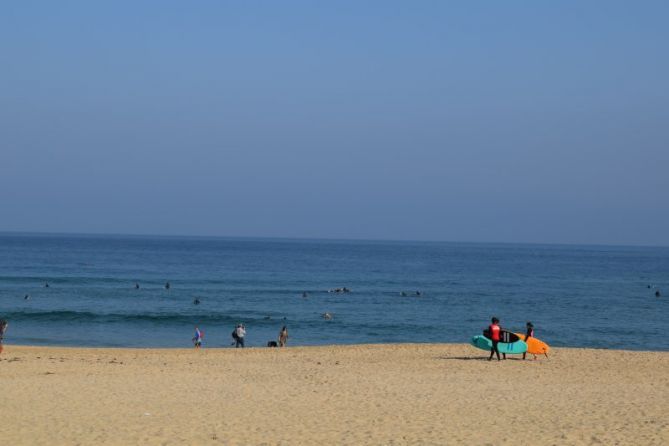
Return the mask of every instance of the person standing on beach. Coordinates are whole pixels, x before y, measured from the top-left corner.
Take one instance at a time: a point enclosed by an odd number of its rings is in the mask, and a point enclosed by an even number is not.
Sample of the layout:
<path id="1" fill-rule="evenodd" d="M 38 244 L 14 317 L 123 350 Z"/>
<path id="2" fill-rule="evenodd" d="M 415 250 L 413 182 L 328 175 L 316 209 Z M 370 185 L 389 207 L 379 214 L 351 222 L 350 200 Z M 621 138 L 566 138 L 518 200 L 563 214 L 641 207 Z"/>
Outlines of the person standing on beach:
<path id="1" fill-rule="evenodd" d="M 527 321 L 526 326 L 526 333 L 524 341 L 527 342 L 530 337 L 534 337 L 534 333 L 533 326 L 532 322 Z M 524 352 L 523 355 L 522 359 L 525 360 L 527 352 Z M 536 359 L 536 356 L 533 357 Z"/>
<path id="2" fill-rule="evenodd" d="M 278 338 L 279 346 L 280 347 L 285 347 L 287 342 L 288 337 L 288 333 L 287 326 L 283 326 L 279 334 L 279 340 Z"/>
<path id="3" fill-rule="evenodd" d="M 0 353 L 2 353 L 3 349 L 3 342 L 4 336 L 8 326 L 8 322 L 5 320 L 0 320 Z"/>
<path id="4" fill-rule="evenodd" d="M 492 343 L 491 353 L 490 354 L 489 361 L 492 360 L 494 354 L 496 354 L 498 361 L 500 361 L 500 354 L 498 349 L 498 345 L 500 338 L 500 333 L 501 329 L 499 325 L 499 318 L 493 317 L 491 322 L 492 322 L 488 329 Z"/>
<path id="5" fill-rule="evenodd" d="M 235 343 L 235 348 L 240 348 L 238 347 L 244 348 L 244 339 L 246 332 L 245 328 L 243 324 L 238 324 L 234 332 L 235 336 L 234 335 Z"/>
<path id="6" fill-rule="evenodd" d="M 200 331 L 198 327 L 195 327 L 195 334 L 192 340 L 196 349 L 200 348 L 201 347 L 203 335 L 201 331 Z"/>

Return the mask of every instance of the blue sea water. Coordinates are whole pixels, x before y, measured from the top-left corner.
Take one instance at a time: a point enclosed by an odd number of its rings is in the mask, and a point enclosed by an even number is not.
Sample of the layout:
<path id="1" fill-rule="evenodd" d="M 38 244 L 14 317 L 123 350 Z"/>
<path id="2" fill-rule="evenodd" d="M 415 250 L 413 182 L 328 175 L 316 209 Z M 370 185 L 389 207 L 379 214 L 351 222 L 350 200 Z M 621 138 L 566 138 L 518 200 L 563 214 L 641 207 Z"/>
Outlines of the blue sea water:
<path id="1" fill-rule="evenodd" d="M 168 237 L 87 236 L 0 234 L 0 317 L 10 321 L 5 343 L 44 345 L 140 347 L 189 347 L 195 325 L 205 332 L 204 347 L 229 346 L 234 325 L 241 321 L 247 326 L 247 346 L 261 346 L 276 338 L 282 324 L 289 326 L 289 345 L 416 342 L 467 342 L 487 325 L 491 316 L 499 316 L 504 327 L 521 331 L 528 319 L 535 324 L 536 336 L 555 346 L 669 350 L 668 324 L 669 296 L 669 248 L 547 245 L 202 238 Z M 343 294 L 327 292 L 334 287 L 348 287 L 352 292 Z M 326 321 L 320 316 L 327 311 L 334 317 Z M 657 288 L 664 294 L 659 299 L 654 294 Z"/>

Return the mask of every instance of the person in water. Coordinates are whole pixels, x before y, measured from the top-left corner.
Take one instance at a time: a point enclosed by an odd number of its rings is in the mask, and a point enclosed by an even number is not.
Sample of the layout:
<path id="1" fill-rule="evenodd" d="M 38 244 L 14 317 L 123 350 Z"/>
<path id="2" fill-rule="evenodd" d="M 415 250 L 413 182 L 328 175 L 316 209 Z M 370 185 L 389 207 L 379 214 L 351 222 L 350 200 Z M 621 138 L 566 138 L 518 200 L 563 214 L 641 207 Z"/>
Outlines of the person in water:
<path id="1" fill-rule="evenodd" d="M 171 287 L 171 285 L 169 281 L 167 282 L 166 282 L 165 286 L 164 286 L 166 290 L 169 290 Z"/>
<path id="2" fill-rule="evenodd" d="M 288 333 L 287 326 L 284 325 L 279 334 L 278 343 L 280 348 L 281 347 L 285 347 L 287 342 L 288 337 Z"/>
<path id="3" fill-rule="evenodd" d="M 526 334 L 524 340 L 526 342 L 527 342 L 529 338 L 534 337 L 534 328 L 532 322 L 527 321 L 526 326 Z M 527 352 L 523 352 L 523 361 L 524 359 L 525 361 Z M 535 360 L 537 355 L 533 355 Z"/>
<path id="4" fill-rule="evenodd" d="M 494 354 L 496 354 L 498 361 L 500 361 L 500 354 L 498 348 L 498 344 L 500 340 L 500 335 L 501 329 L 499 325 L 499 318 L 493 317 L 491 321 L 491 324 L 488 329 L 491 341 L 492 341 L 492 345 L 490 354 L 489 361 L 492 360 Z"/>
<path id="5" fill-rule="evenodd" d="M 202 343 L 203 334 L 199 329 L 198 327 L 195 327 L 195 332 L 194 336 L 192 340 L 196 349 L 200 348 Z"/>
<path id="6" fill-rule="evenodd" d="M 134 286 L 135 289 L 140 289 L 140 285 L 136 282 Z"/>

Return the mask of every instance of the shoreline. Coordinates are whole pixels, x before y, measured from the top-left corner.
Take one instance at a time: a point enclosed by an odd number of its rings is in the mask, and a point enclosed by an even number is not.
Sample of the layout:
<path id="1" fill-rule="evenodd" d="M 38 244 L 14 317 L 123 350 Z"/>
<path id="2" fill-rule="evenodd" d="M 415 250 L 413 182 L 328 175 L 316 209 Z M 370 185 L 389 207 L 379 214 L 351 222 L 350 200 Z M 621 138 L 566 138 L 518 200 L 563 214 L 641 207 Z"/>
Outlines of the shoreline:
<path id="1" fill-rule="evenodd" d="M 358 343 L 336 344 L 290 345 L 282 349 L 311 349 L 345 347 L 366 347 L 375 348 L 381 346 L 394 346 L 399 347 L 403 346 L 430 347 L 444 346 L 448 347 L 452 346 L 469 347 L 474 354 L 478 352 L 486 355 L 486 352 L 474 347 L 470 343 L 454 342 L 445 342 L 441 343 L 429 342 L 401 342 L 397 343 Z M 4 353 L 0 354 L 0 359 L 5 352 L 7 348 L 32 349 L 50 349 L 91 350 L 145 351 L 149 350 L 166 351 L 186 351 L 195 350 L 194 347 L 156 347 L 152 346 L 142 347 L 91 346 L 78 346 L 51 344 L 47 345 L 33 344 L 20 344 L 2 343 L 5 349 Z M 641 350 L 620 348 L 588 347 L 561 346 L 555 347 L 551 345 L 551 352 L 557 351 L 574 350 L 620 352 L 641 353 L 664 353 L 669 354 L 669 350 Z M 200 350 L 213 350 L 217 351 L 236 350 L 273 350 L 278 348 L 271 348 L 264 346 L 248 346 L 237 349 L 233 346 L 218 346 L 210 347 L 204 344 Z M 510 357 L 518 357 L 523 356 L 516 354 L 509 354 Z"/>
<path id="2" fill-rule="evenodd" d="M 669 352 L 650 352 L 555 348 L 549 358 L 487 362 L 487 353 L 466 344 L 363 344 L 274 348 L 214 348 L 154 349 L 51 347 L 6 345 L 0 357 L 0 378 L 4 384 L 0 431 L 9 445 L 94 444 L 130 444 L 281 445 L 304 444 L 342 445 L 525 444 L 666 444 L 669 440 Z"/>

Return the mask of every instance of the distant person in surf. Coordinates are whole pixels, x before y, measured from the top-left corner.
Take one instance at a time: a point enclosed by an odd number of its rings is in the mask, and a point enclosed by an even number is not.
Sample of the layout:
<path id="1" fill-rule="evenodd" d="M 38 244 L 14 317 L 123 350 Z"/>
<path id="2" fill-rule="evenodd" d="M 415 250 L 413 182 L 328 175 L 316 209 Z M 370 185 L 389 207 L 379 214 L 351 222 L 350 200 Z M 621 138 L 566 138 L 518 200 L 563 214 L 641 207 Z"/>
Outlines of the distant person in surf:
<path id="1" fill-rule="evenodd" d="M 528 321 L 526 324 L 526 334 L 524 340 L 526 342 L 527 342 L 529 338 L 534 337 L 534 327 L 532 323 Z M 527 352 L 523 352 L 523 361 L 524 359 L 525 361 Z M 535 360 L 537 355 L 533 355 Z"/>
<path id="2" fill-rule="evenodd" d="M 8 326 L 8 322 L 5 320 L 0 320 L 0 353 L 2 353 L 3 349 L 3 340 Z"/>
<path id="3" fill-rule="evenodd" d="M 49 283 L 47 282 L 45 282 L 44 287 L 47 288 L 49 287 Z"/>
<path id="4" fill-rule="evenodd" d="M 136 282 L 134 286 L 135 289 L 140 289 L 140 285 Z"/>
<path id="5" fill-rule="evenodd" d="M 490 338 L 492 342 L 492 346 L 490 354 L 489 361 L 492 360 L 494 354 L 496 354 L 498 361 L 500 361 L 500 354 L 498 348 L 498 344 L 500 340 L 500 335 L 501 329 L 499 325 L 499 318 L 493 317 L 491 321 L 491 324 L 488 329 L 489 330 Z"/>
<path id="6" fill-rule="evenodd" d="M 171 287 L 171 285 L 169 281 L 167 282 L 166 282 L 165 286 L 164 286 L 166 290 L 169 290 Z"/>
<path id="7" fill-rule="evenodd" d="M 238 324 L 235 329 L 232 333 L 232 336 L 234 340 L 235 348 L 244 348 L 244 340 L 246 333 L 246 332 L 245 328 L 243 324 Z"/>
<path id="8" fill-rule="evenodd" d="M 196 349 L 200 348 L 202 343 L 203 334 L 199 329 L 198 327 L 195 327 L 195 332 L 194 336 L 192 340 Z"/>
<path id="9" fill-rule="evenodd" d="M 660 291 L 658 290 L 656 291 L 655 292 L 655 297 L 660 297 L 661 295 Z"/>
<path id="10" fill-rule="evenodd" d="M 288 333 L 287 326 L 284 325 L 279 334 L 279 335 L 278 341 L 279 347 L 285 347 L 287 343 L 288 335 Z"/>

